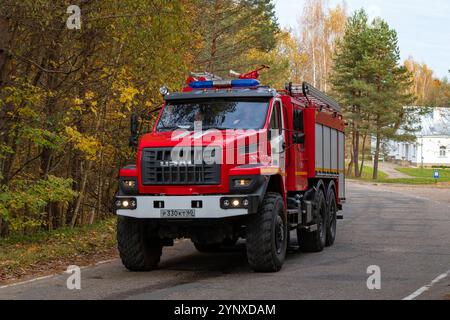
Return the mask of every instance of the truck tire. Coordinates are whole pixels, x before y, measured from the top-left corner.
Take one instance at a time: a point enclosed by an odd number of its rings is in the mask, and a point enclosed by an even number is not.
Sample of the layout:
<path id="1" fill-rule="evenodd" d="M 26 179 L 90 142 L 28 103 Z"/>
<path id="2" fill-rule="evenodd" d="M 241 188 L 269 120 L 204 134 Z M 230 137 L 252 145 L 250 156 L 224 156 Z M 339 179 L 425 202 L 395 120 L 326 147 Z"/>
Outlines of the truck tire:
<path id="1" fill-rule="evenodd" d="M 337 205 L 336 200 L 335 193 L 333 189 L 329 189 L 327 197 L 328 219 L 327 227 L 326 232 L 326 247 L 331 246 L 334 244 L 336 236 L 337 220 Z"/>
<path id="2" fill-rule="evenodd" d="M 162 252 L 162 245 L 161 240 L 157 237 L 152 237 L 149 235 L 146 221 L 130 217 L 118 216 L 117 225 L 117 238 L 120 257 L 124 266 L 131 271 L 149 271 L 157 268 Z"/>
<path id="3" fill-rule="evenodd" d="M 246 242 L 248 262 L 253 270 L 257 272 L 276 272 L 280 270 L 284 262 L 287 248 L 287 226 L 283 200 L 280 194 L 274 193 L 267 193 L 264 198 L 263 202 L 258 212 L 250 221 L 247 227 Z"/>
<path id="4" fill-rule="evenodd" d="M 300 228 L 297 229 L 297 235 L 299 246 L 302 251 L 309 252 L 319 252 L 323 250 L 325 246 L 326 242 L 326 233 L 327 219 L 328 215 L 326 202 L 324 194 L 321 189 L 317 191 L 316 190 L 313 205 L 313 210 L 314 222 L 317 226 L 317 230 L 312 232 L 307 231 Z"/>

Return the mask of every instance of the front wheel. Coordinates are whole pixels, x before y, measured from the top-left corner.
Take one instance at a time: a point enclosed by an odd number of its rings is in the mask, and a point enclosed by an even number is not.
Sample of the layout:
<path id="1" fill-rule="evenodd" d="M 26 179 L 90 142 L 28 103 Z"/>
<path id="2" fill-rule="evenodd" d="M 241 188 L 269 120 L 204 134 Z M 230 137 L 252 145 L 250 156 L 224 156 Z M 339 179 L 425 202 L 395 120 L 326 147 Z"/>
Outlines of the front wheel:
<path id="1" fill-rule="evenodd" d="M 117 238 L 120 257 L 124 266 L 131 271 L 149 271 L 157 268 L 162 252 L 163 245 L 159 237 L 151 235 L 151 230 L 149 230 L 147 222 L 144 220 L 122 216 L 118 216 L 117 225 Z"/>
<path id="2" fill-rule="evenodd" d="M 280 270 L 285 260 L 287 245 L 287 226 L 283 198 L 278 193 L 267 193 L 257 214 L 253 216 L 247 227 L 247 235 L 246 239 L 247 255 L 248 261 L 253 270 L 257 272 L 276 272 Z"/>

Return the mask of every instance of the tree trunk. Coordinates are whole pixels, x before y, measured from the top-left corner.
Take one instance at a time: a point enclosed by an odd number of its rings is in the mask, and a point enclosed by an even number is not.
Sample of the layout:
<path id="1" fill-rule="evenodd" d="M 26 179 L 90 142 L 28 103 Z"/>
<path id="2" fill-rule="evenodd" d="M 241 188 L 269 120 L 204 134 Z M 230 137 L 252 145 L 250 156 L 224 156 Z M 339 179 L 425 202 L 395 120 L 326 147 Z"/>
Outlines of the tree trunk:
<path id="1" fill-rule="evenodd" d="M 89 173 L 92 165 L 92 161 L 89 161 L 86 169 L 83 173 L 82 176 L 82 180 L 79 192 L 79 194 L 73 214 L 70 226 L 73 228 L 75 225 L 80 211 L 81 205 L 84 196 L 88 175 Z M 80 167 L 81 167 L 81 171 L 83 171 L 83 167 L 84 161 L 82 161 Z"/>
<path id="2" fill-rule="evenodd" d="M 377 180 L 378 178 L 378 169 L 379 159 L 381 140 L 381 136 L 379 128 L 377 128 L 376 141 L 376 147 L 374 159 L 373 174 L 373 180 Z"/>
<path id="3" fill-rule="evenodd" d="M 357 126 L 355 126 L 355 130 L 354 135 L 355 135 L 355 139 L 353 147 L 354 159 L 355 173 L 355 177 L 359 177 L 360 176 L 359 171 L 359 145 L 360 135 Z"/>
<path id="4" fill-rule="evenodd" d="M 316 87 L 317 87 L 316 78 L 316 59 L 315 46 L 315 42 L 313 38 L 312 45 L 312 54 L 313 72 L 313 86 Z"/>
<path id="5" fill-rule="evenodd" d="M 88 221 L 88 224 L 91 225 L 92 225 L 95 219 L 95 209 L 93 208 L 92 207 Z"/>
<path id="6" fill-rule="evenodd" d="M 351 177 L 353 170 L 354 160 L 353 151 L 351 151 L 351 159 L 348 165 L 347 170 L 347 176 L 350 177 Z"/>
<path id="7" fill-rule="evenodd" d="M 362 153 L 361 156 L 361 163 L 359 173 L 359 177 L 363 176 L 362 175 L 363 170 L 365 161 L 365 150 L 367 137 L 367 133 L 365 133 L 363 137 Z"/>
<path id="8" fill-rule="evenodd" d="M 218 38 L 217 31 L 218 16 L 219 14 L 221 3 L 220 5 L 220 0 L 216 0 L 215 2 L 214 9 L 214 22 L 213 27 L 211 31 L 212 37 L 210 52 L 210 57 L 208 65 L 208 71 L 212 73 L 214 73 L 217 66 L 216 65 L 217 43 Z"/>
<path id="9" fill-rule="evenodd" d="M 8 20 L 3 17 L 0 17 L 0 88 L 2 87 L 5 77 L 5 73 L 6 75 L 5 69 L 8 59 L 8 53 L 7 53 L 11 39 L 11 33 L 10 33 Z"/>

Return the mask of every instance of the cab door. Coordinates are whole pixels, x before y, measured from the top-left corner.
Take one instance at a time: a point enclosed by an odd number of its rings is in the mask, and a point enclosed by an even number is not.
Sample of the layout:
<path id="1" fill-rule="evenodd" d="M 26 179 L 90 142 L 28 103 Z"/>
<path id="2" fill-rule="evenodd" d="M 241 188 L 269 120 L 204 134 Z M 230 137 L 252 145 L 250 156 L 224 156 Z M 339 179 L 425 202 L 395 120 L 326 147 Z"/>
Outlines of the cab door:
<path id="1" fill-rule="evenodd" d="M 280 167 L 283 177 L 285 177 L 286 169 L 286 142 L 285 129 L 284 131 L 286 121 L 280 100 L 274 100 L 270 121 L 270 125 L 269 128 L 271 132 L 270 136 L 272 156 L 272 161 L 273 165 Z"/>

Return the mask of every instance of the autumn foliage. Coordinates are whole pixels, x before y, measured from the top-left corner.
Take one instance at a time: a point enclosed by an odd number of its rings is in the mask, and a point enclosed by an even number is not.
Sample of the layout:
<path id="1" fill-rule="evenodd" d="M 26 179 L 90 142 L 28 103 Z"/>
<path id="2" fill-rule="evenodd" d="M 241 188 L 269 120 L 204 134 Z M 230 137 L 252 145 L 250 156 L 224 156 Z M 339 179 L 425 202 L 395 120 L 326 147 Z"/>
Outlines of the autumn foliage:
<path id="1" fill-rule="evenodd" d="M 0 237 L 16 234 L 29 234 L 37 231 L 90 224 L 111 214 L 112 197 L 117 192 L 118 168 L 135 161 L 133 151 L 128 145 L 130 113 L 135 112 L 140 116 L 140 133 L 148 132 L 162 104 L 159 87 L 166 84 L 173 91 L 181 88 L 189 71 L 208 71 L 224 76 L 231 69 L 244 73 L 261 64 L 271 65 L 271 70 L 262 75 L 262 83 L 281 88 L 285 82 L 309 81 L 324 91 L 332 92 L 331 75 L 337 60 L 333 60 L 339 40 L 345 35 L 347 14 L 344 4 L 330 10 L 320 1 L 307 1 L 295 30 L 281 30 L 275 17 L 273 1 L 267 0 L 151 0 L 78 1 L 81 9 L 81 29 L 71 30 L 66 25 L 70 1 L 36 0 L 1 0 L 0 5 Z M 437 100 L 446 84 L 431 79 L 428 71 L 412 62 L 406 62 L 416 77 L 414 91 L 422 100 L 434 95 Z"/>

